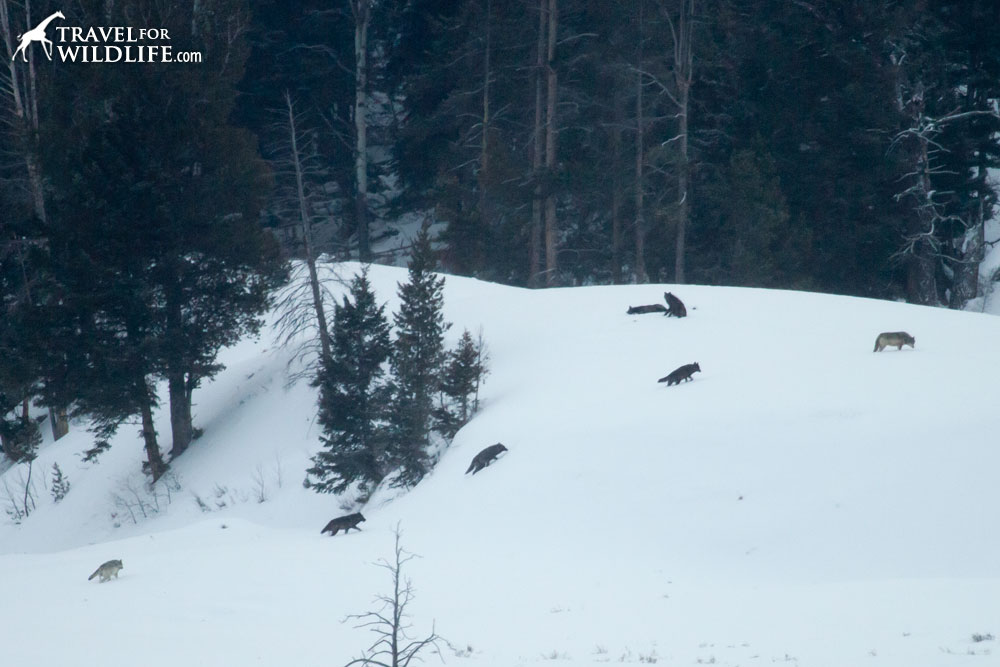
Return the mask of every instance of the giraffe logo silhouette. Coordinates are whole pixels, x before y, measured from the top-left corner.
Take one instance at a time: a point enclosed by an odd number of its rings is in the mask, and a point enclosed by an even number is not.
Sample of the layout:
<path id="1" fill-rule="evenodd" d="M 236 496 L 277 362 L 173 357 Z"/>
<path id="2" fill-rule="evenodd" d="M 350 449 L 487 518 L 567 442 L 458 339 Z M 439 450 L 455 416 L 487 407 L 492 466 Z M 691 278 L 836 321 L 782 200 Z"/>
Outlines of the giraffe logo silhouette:
<path id="1" fill-rule="evenodd" d="M 42 43 L 43 50 L 49 60 L 52 60 L 53 50 L 53 42 L 46 37 L 45 31 L 48 24 L 56 18 L 65 19 L 64 15 L 61 11 L 57 11 L 49 16 L 38 24 L 35 28 L 24 33 L 18 36 L 20 43 L 12 57 L 12 61 L 20 53 L 24 61 L 27 62 L 26 47 L 32 42 L 37 41 Z"/>

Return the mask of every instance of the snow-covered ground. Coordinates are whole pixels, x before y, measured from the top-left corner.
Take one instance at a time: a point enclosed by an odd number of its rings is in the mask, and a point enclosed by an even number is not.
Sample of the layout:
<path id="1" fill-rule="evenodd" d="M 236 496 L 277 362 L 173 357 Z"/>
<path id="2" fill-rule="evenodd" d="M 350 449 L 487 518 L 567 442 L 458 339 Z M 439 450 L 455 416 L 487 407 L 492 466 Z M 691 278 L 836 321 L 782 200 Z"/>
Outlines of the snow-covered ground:
<path id="1" fill-rule="evenodd" d="M 374 596 L 389 593 L 389 574 L 374 563 L 392 556 L 393 528 L 401 526 L 403 548 L 420 556 L 405 565 L 417 595 L 410 610 L 416 639 L 434 629 L 450 642 L 441 655 L 447 665 L 487 666 L 623 663 L 909 667 L 1000 664 L 1000 413 L 998 406 L 1000 319 L 986 315 L 827 295 L 749 289 L 654 285 L 529 291 L 449 277 L 445 289 L 450 339 L 481 327 L 492 357 L 481 411 L 459 434 L 432 474 L 408 494 L 380 493 L 364 508 L 362 531 L 330 538 L 318 532 L 329 519 L 356 510 L 346 499 L 315 494 L 300 485 L 310 456 L 319 448 L 314 392 L 305 382 L 286 388 L 288 350 L 278 347 L 270 333 L 224 352 L 225 371 L 195 394 L 196 423 L 206 432 L 173 466 L 176 487 L 133 523 L 143 493 L 137 427 L 125 427 L 97 465 L 79 461 L 90 440 L 79 423 L 68 437 L 41 448 L 33 479 L 46 479 L 57 461 L 73 487 L 58 505 L 38 480 L 38 509 L 20 525 L 0 524 L 0 664 L 17 666 L 344 665 L 376 639 L 345 616 L 375 609 Z M 667 288 L 686 301 L 688 319 L 627 315 L 627 306 L 661 302 Z M 393 309 L 405 269 L 372 267 L 372 283 Z M 464 475 L 473 454 L 498 441 L 511 450 L 478 475 Z M 916 336 L 916 347 L 872 353 L 876 334 L 900 329 Z M 655 381 L 678 366 L 697 361 L 702 369 L 691 382 L 669 387 Z M 119 579 L 102 584 L 86 579 L 99 564 L 114 557 L 125 563 Z M 0 505 L 18 493 L 23 465 L 0 479 Z M 169 427 L 161 409 L 158 432 L 169 449 Z"/>

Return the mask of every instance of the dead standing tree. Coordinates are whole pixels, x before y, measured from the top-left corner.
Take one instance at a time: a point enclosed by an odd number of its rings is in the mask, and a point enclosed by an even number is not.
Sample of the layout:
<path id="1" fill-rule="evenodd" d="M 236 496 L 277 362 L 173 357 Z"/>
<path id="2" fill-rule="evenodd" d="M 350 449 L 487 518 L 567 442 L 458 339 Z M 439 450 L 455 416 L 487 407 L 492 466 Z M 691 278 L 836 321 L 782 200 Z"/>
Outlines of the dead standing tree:
<path id="1" fill-rule="evenodd" d="M 310 291 L 320 340 L 322 362 L 327 365 L 331 360 L 331 348 L 330 339 L 316 266 L 315 249 L 312 238 L 313 210 L 305 188 L 306 171 L 305 158 L 300 150 L 301 139 L 299 125 L 290 93 L 286 89 L 285 98 L 287 114 L 288 146 L 288 153 L 295 176 L 295 201 L 301 226 L 309 278 Z"/>
<path id="2" fill-rule="evenodd" d="M 910 302 L 928 305 L 938 304 L 937 265 L 944 261 L 979 265 L 983 252 L 982 219 L 970 221 L 946 212 L 942 199 L 951 193 L 936 191 L 932 177 L 945 171 L 935 161 L 935 157 L 946 150 L 936 139 L 948 124 L 983 115 L 999 116 L 996 111 L 952 112 L 936 118 L 924 115 L 922 86 L 916 86 L 906 106 L 912 115 L 914 125 L 896 134 L 889 150 L 907 145 L 913 169 L 902 178 L 910 181 L 910 186 L 896 195 L 896 200 L 911 202 L 913 212 L 903 233 L 903 246 L 893 257 L 905 261 L 907 272 L 907 297 Z M 957 223 L 966 230 L 962 259 L 956 259 L 945 254 L 941 233 L 944 226 Z M 977 296 L 973 293 L 966 298 Z"/>
<path id="3" fill-rule="evenodd" d="M 39 130 L 39 98 L 33 49 L 23 50 L 21 58 L 14 60 L 17 49 L 16 26 L 23 24 L 25 32 L 33 24 L 31 0 L 20 5 L 6 0 L 0 0 L 0 54 L 6 65 L 6 71 L 0 71 L 0 142 L 6 146 L 0 153 L 0 160 L 23 164 L 23 173 L 26 184 L 25 190 L 30 194 L 32 212 L 36 220 L 44 226 L 48 221 L 38 152 Z M 59 439 L 69 431 L 69 424 L 65 409 L 61 407 L 50 407 L 50 417 L 54 439 Z M 29 245 L 44 247 L 45 238 L 27 239 L 22 238 L 0 245 L 0 251 L 4 251 L 4 246 L 16 248 L 23 267 L 24 246 Z M 27 274 L 25 273 L 25 295 L 29 305 L 33 305 Z M 24 415 L 27 420 L 29 399 L 24 399 Z"/>
<path id="4" fill-rule="evenodd" d="M 532 220 L 530 242 L 529 286 L 536 287 L 540 282 L 543 247 L 545 264 L 544 273 L 547 288 L 558 284 L 558 266 L 559 234 L 556 197 L 553 191 L 554 179 L 557 166 L 557 147 L 558 129 L 557 124 L 558 76 L 556 68 L 556 52 L 559 21 L 558 0 L 538 0 L 539 18 L 536 49 L 535 74 L 535 109 L 533 133 L 532 173 L 535 181 L 532 204 Z"/>
<path id="5" fill-rule="evenodd" d="M 355 128 L 355 205 L 359 260 L 363 262 L 371 262 L 371 255 L 368 213 L 368 154 L 367 141 L 368 119 L 368 74 L 369 28 L 372 17 L 372 0 L 348 0 L 354 21 L 355 89 L 355 99 L 353 117 Z"/>
<path id="6" fill-rule="evenodd" d="M 401 545 L 401 531 L 398 525 L 395 530 L 394 560 L 390 562 L 382 559 L 376 564 L 390 572 L 392 583 L 392 593 L 377 596 L 375 601 L 380 604 L 379 610 L 348 616 L 346 620 L 359 620 L 358 628 L 367 628 L 378 637 L 362 656 L 346 663 L 344 667 L 358 665 L 380 667 L 407 667 L 425 648 L 430 647 L 440 654 L 438 643 L 444 640 L 436 634 L 432 626 L 431 633 L 422 639 L 412 639 L 407 632 L 412 627 L 406 610 L 415 595 L 411 580 L 403 576 L 403 566 L 417 556 L 404 550 Z"/>
<path id="7" fill-rule="evenodd" d="M 668 58 L 671 74 L 668 80 L 662 81 L 648 72 L 640 73 L 640 80 L 645 76 L 652 80 L 666 96 L 676 111 L 677 129 L 676 135 L 664 142 L 663 145 L 676 145 L 676 162 L 677 195 L 676 212 L 675 283 L 686 283 L 686 236 L 690 213 L 690 185 L 691 159 L 689 151 L 690 90 L 693 84 L 693 32 L 695 21 L 695 0 L 671 0 L 665 4 L 663 0 L 658 0 L 660 13 L 668 25 L 671 42 L 671 47 Z M 643 65 L 640 58 L 639 68 L 641 72 Z"/>

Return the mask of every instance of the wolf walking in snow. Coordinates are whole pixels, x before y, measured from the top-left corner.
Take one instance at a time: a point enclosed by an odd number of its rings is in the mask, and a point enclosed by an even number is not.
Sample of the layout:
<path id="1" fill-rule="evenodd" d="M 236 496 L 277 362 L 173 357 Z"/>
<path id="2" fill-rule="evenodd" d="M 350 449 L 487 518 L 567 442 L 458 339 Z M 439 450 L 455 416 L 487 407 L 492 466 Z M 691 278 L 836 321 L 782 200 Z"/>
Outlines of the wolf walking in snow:
<path id="1" fill-rule="evenodd" d="M 908 345 L 915 350 L 915 338 L 906 332 L 885 332 L 878 335 L 873 352 L 879 352 L 888 346 L 897 346 L 897 350 L 901 350 L 904 345 Z"/>
<path id="2" fill-rule="evenodd" d="M 333 519 L 321 530 L 321 534 L 329 531 L 331 536 L 336 535 L 342 528 L 346 534 L 352 528 L 360 531 L 358 524 L 366 520 L 361 513 L 354 513 L 352 514 L 343 516 Z"/>
<path id="3" fill-rule="evenodd" d="M 100 565 L 88 579 L 88 581 L 98 576 L 100 577 L 99 582 L 102 583 L 110 580 L 112 574 L 117 580 L 119 571 L 123 568 L 122 560 L 110 560 Z"/>
<path id="4" fill-rule="evenodd" d="M 690 381 L 694 372 L 701 372 L 700 365 L 696 362 L 681 366 L 666 376 L 658 380 L 659 383 L 667 382 L 668 386 L 681 383 L 680 382 L 685 380 Z"/>
<path id="5" fill-rule="evenodd" d="M 485 448 L 475 456 L 465 474 L 467 474 L 471 471 L 473 475 L 489 465 L 504 451 L 508 451 L 506 447 L 500 443 L 498 443 Z"/>

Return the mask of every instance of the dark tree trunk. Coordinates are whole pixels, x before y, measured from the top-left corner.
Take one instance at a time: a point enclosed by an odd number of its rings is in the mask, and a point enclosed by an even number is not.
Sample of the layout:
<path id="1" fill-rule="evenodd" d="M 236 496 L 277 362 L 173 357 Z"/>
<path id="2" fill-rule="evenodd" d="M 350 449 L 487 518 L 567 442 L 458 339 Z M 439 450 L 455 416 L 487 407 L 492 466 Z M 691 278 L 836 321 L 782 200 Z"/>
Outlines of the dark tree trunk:
<path id="1" fill-rule="evenodd" d="M 978 206 L 969 222 L 970 226 L 962 241 L 962 247 L 957 250 L 958 260 L 954 267 L 954 279 L 950 297 L 949 307 L 955 309 L 963 309 L 967 302 L 978 296 L 979 278 L 979 267 L 985 256 L 986 243 L 983 205 L 987 194 L 986 167 L 980 166 L 977 174 Z"/>
<path id="2" fill-rule="evenodd" d="M 623 189 L 622 174 L 624 167 L 622 156 L 622 130 L 625 120 L 625 101 L 620 86 L 616 86 L 614 98 L 614 119 L 611 131 L 612 167 L 611 219 L 612 227 L 611 274 L 614 284 L 622 284 L 622 222 L 621 209 L 624 196 Z"/>
<path id="3" fill-rule="evenodd" d="M 163 460 L 157 441 L 157 437 L 152 415 L 152 398 L 150 388 L 145 377 L 140 377 L 137 382 L 139 395 L 142 425 L 142 432 L 147 458 L 149 473 L 154 484 L 163 474 L 167 467 Z"/>
<path id="4" fill-rule="evenodd" d="M 635 283 L 642 284 L 648 282 L 648 278 L 645 261 L 645 241 L 644 196 L 644 132 L 643 85 L 641 72 L 636 74 L 636 135 L 635 158 L 635 218 L 634 227 L 635 249 Z M 642 50 L 640 44 L 639 62 L 642 63 Z"/>
<path id="5" fill-rule="evenodd" d="M 351 7 L 355 24 L 355 100 L 354 111 L 355 139 L 355 209 L 358 241 L 359 259 L 363 262 L 371 262 L 371 256 L 368 208 L 367 114 L 368 66 L 368 30 L 370 25 L 372 4 L 371 0 L 351 0 Z"/>
<path id="6" fill-rule="evenodd" d="M 185 372 L 169 372 L 168 384 L 172 439 L 171 457 L 175 458 L 185 452 L 193 438 L 193 427 L 191 405 L 191 394 L 188 390 L 188 385 Z"/>
<path id="7" fill-rule="evenodd" d="M 547 177 L 551 185 L 554 178 L 557 164 L 556 153 L 557 129 L 556 124 L 556 108 L 558 92 L 558 80 L 555 60 L 558 26 L 558 0 L 549 0 L 548 22 L 547 67 L 545 164 Z M 558 282 L 558 253 L 559 235 L 555 195 L 550 184 L 545 201 L 545 240 L 546 262 L 546 286 L 555 286 Z"/>
<path id="8" fill-rule="evenodd" d="M 544 97 L 543 74 L 545 62 L 546 26 L 547 8 L 548 0 L 538 0 L 539 19 L 536 48 L 535 77 L 535 108 L 532 147 L 532 176 L 534 183 L 532 202 L 532 214 L 530 236 L 530 249 L 528 287 L 536 287 L 540 284 L 542 248 L 542 195 L 541 172 L 544 156 L 543 131 L 544 115 Z"/>
<path id="9" fill-rule="evenodd" d="M 49 417 L 51 424 L 53 439 L 57 440 L 66 435 L 69 430 L 69 423 L 67 414 L 65 409 L 60 408 L 58 409 L 49 407 Z"/>

